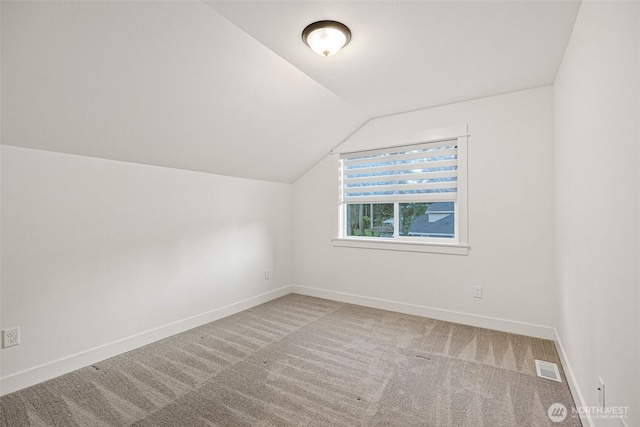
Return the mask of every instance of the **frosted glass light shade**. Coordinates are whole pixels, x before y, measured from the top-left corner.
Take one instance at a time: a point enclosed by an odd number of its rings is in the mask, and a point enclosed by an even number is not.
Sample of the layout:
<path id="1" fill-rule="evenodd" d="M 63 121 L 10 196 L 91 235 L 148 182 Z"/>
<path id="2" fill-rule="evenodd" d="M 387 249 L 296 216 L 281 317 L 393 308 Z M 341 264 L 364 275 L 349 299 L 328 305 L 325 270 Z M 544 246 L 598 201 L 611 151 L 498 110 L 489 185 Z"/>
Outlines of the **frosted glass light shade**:
<path id="1" fill-rule="evenodd" d="M 336 53 L 343 47 L 349 43 L 351 36 L 350 30 L 345 25 L 335 21 L 318 21 L 306 27 L 302 34 L 303 41 L 315 52 L 323 56 L 330 56 Z"/>

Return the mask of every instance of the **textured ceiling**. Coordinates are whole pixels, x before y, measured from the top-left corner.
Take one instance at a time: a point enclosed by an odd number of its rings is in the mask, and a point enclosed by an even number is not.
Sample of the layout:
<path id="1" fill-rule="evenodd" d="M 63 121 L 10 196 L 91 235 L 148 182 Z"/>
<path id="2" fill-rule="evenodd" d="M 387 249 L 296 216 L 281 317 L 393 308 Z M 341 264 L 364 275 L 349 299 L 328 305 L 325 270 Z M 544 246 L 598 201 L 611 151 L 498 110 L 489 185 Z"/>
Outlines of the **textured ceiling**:
<path id="1" fill-rule="evenodd" d="M 544 2 L 440 2 L 436 1 L 284 2 L 271 1 L 187 2 L 2 2 L 1 7 L 2 144 L 272 181 L 292 182 L 370 118 L 411 110 L 552 84 L 579 8 L 578 1 Z M 311 52 L 299 38 L 305 25 L 320 19 L 337 19 L 350 26 L 354 36 L 349 46 L 336 55 L 325 59 Z"/>

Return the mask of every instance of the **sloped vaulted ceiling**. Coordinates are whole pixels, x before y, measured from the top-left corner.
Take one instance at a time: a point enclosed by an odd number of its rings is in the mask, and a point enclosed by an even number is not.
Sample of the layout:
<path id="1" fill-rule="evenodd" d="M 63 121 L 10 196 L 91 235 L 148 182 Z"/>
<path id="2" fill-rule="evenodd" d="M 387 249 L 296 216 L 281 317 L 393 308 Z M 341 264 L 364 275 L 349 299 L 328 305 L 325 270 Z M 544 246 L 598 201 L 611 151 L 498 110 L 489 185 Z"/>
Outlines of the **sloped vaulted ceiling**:
<path id="1" fill-rule="evenodd" d="M 208 5 L 327 88 L 371 118 L 553 84 L 576 18 L 580 3 L 572 0 L 531 1 L 513 0 L 490 1 L 428 0 L 406 1 L 206 1 Z M 319 19 L 336 19 L 347 25 L 353 34 L 349 45 L 340 53 L 324 61 L 299 43 L 301 29 Z"/>
<path id="2" fill-rule="evenodd" d="M 200 2 L 3 2 L 2 8 L 2 144 L 235 176 L 291 183 L 366 120 L 364 115 Z"/>
<path id="3" fill-rule="evenodd" d="M 1 3 L 1 132 L 2 144 L 235 176 L 291 183 L 370 118 L 448 103 L 552 84 L 580 5 L 575 1 L 462 2 L 440 1 L 279 2 L 275 1 L 5 2 Z M 299 39 L 305 25 L 320 19 L 337 19 L 352 27 L 353 42 L 340 54 L 324 59 L 311 52 Z"/>

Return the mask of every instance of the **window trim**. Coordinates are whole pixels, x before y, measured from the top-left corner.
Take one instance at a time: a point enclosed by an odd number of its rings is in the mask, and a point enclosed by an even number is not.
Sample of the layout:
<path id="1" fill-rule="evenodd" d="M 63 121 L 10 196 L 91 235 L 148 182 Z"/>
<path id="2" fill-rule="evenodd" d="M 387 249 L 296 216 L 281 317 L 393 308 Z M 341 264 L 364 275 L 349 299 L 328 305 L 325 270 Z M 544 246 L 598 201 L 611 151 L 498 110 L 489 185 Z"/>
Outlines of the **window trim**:
<path id="1" fill-rule="evenodd" d="M 452 129 L 427 131 L 426 135 L 432 134 L 432 137 L 413 142 L 391 145 L 387 145 L 383 147 L 373 147 L 368 150 L 361 150 L 337 151 L 333 153 L 336 166 L 340 161 L 340 154 L 352 153 L 412 145 L 457 139 L 458 147 L 458 180 L 455 222 L 455 228 L 457 232 L 457 238 L 445 242 L 432 239 L 420 241 L 421 238 L 401 236 L 393 239 L 370 238 L 363 238 L 359 236 L 345 236 L 345 206 L 338 193 L 337 202 L 337 221 L 336 234 L 332 241 L 333 247 L 346 247 L 366 249 L 388 250 L 418 252 L 458 255 L 467 255 L 470 247 L 468 243 L 468 230 L 467 179 L 468 172 L 467 147 L 469 134 L 465 125 L 463 135 L 458 127 L 456 132 Z M 341 189 L 339 172 L 335 174 L 338 179 L 336 188 Z"/>
<path id="2" fill-rule="evenodd" d="M 369 238 L 365 239 L 357 237 L 337 237 L 332 239 L 332 245 L 335 247 L 346 247 L 366 249 L 389 250 L 397 251 L 418 252 L 458 255 L 467 255 L 470 245 L 465 245 L 448 243 L 422 242 L 402 240 L 397 240 L 388 239 L 384 241 L 374 238 Z"/>

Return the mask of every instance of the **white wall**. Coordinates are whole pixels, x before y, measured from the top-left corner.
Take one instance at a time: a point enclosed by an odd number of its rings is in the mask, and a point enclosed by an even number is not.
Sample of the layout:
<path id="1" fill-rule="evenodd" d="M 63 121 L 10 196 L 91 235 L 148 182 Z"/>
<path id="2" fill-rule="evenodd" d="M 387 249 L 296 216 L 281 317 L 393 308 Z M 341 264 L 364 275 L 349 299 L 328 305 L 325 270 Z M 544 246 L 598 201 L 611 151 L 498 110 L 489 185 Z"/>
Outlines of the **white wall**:
<path id="1" fill-rule="evenodd" d="M 557 330 L 586 406 L 597 406 L 597 378 L 601 376 L 606 385 L 606 406 L 629 406 L 628 426 L 640 426 L 640 254 L 639 250 L 640 190 L 640 107 L 639 81 L 640 77 L 640 5 L 636 2 L 594 2 L 584 1 L 581 7 L 573 33 L 555 83 L 557 244 L 556 275 L 558 291 Z M 605 425 L 603 420 L 595 420 L 596 425 Z"/>
<path id="2" fill-rule="evenodd" d="M 357 146 L 364 140 L 378 140 L 418 132 L 422 130 L 469 124 L 470 136 L 468 145 L 469 169 L 469 239 L 471 247 L 468 256 L 462 256 L 333 247 L 330 239 L 336 235 L 336 223 L 338 190 L 336 184 L 337 165 L 329 156 L 294 183 L 294 285 L 330 291 L 332 297 L 345 293 L 438 309 L 417 312 L 450 319 L 536 334 L 545 331 L 518 328 L 517 321 L 549 328 L 553 327 L 553 248 L 554 244 L 553 173 L 553 88 L 544 87 L 536 89 L 372 120 L 345 143 Z M 472 298 L 472 284 L 484 286 L 483 300 Z M 498 324 L 487 322 L 482 316 L 509 320 Z M 470 316 L 451 314 L 452 310 Z"/>
<path id="3" fill-rule="evenodd" d="M 20 148 L 3 146 L 1 152 L 2 214 L 2 253 L 1 322 L 4 327 L 21 326 L 22 344 L 2 350 L 2 394 L 197 325 L 288 291 L 291 280 L 291 239 L 292 185 L 280 184 Z M 273 278 L 267 281 L 264 276 L 266 267 L 273 271 Z"/>

